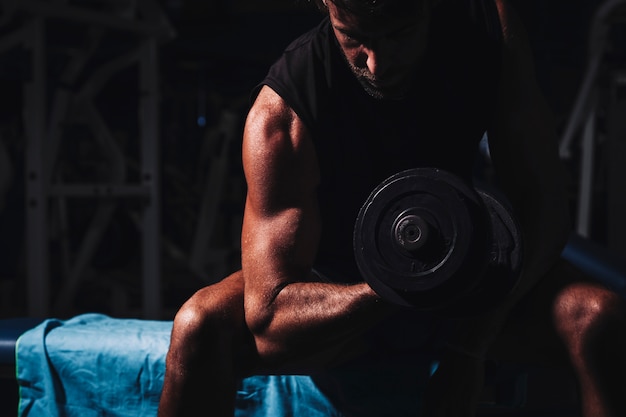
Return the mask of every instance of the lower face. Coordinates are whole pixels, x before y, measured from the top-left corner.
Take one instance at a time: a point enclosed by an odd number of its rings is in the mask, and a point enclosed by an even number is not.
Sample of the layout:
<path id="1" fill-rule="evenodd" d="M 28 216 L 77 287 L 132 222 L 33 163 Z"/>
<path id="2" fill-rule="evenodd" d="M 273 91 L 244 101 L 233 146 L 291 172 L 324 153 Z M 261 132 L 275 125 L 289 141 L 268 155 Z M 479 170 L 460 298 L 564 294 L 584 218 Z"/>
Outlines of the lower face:
<path id="1" fill-rule="evenodd" d="M 328 1 L 330 18 L 342 53 L 350 69 L 366 92 L 371 96 L 378 99 L 402 99 L 410 90 L 416 80 L 418 69 L 426 49 L 429 19 L 426 11 L 422 10 L 414 16 L 409 16 L 398 18 L 373 18 L 369 19 L 357 18 L 339 10 Z M 345 40 L 345 34 L 337 28 L 360 34 L 369 39 L 377 39 L 366 46 L 376 50 L 378 62 L 384 69 L 373 75 L 363 58 L 363 45 L 355 45 L 354 40 Z"/>
<path id="2" fill-rule="evenodd" d="M 367 67 L 360 67 L 350 62 L 344 54 L 344 57 L 350 69 L 355 76 L 357 80 L 366 92 L 371 96 L 377 99 L 385 100 L 399 100 L 404 98 L 414 83 L 414 78 L 416 71 L 402 71 L 398 70 L 392 78 L 385 78 L 384 81 L 372 74 Z"/>

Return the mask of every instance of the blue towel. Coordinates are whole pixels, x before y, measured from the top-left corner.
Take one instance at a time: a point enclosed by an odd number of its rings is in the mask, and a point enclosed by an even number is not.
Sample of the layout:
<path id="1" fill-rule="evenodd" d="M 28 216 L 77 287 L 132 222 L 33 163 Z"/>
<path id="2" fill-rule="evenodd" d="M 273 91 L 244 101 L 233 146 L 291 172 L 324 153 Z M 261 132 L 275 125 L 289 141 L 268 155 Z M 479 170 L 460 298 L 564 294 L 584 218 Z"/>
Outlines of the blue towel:
<path id="1" fill-rule="evenodd" d="M 106 416 L 155 416 L 162 387 L 164 372 L 164 358 L 168 348 L 172 322 L 114 319 L 98 314 L 86 314 L 65 321 L 50 319 L 24 334 L 18 339 L 16 351 L 17 378 L 20 392 L 19 417 Z"/>
<path id="2" fill-rule="evenodd" d="M 20 391 L 19 417 L 73 417 L 110 416 L 129 417 L 156 416 L 163 380 L 172 322 L 131 319 L 116 319 L 100 314 L 85 314 L 65 321 L 49 319 L 19 337 L 16 349 L 17 378 Z M 339 417 L 345 415 L 372 416 L 391 415 L 396 417 L 417 415 L 421 394 L 431 370 L 432 357 L 420 358 L 411 353 L 410 358 L 395 356 L 395 363 L 372 361 L 363 369 L 342 369 L 323 375 L 290 375 L 252 376 L 241 381 L 236 398 L 236 417 L 280 417 L 284 416 Z M 624 294 L 626 270 L 589 241 L 573 237 L 563 256 L 596 278 Z M 407 316 L 406 323 L 399 323 L 395 326 L 381 326 L 388 333 L 381 333 L 377 339 L 381 344 L 397 338 L 399 346 L 421 344 L 420 336 L 431 333 L 427 327 L 417 328 L 413 319 Z"/>
<path id="3" fill-rule="evenodd" d="M 16 351 L 17 376 L 20 392 L 19 417 L 127 417 L 156 416 L 165 371 L 165 358 L 169 344 L 172 322 L 131 319 L 117 319 L 99 314 L 85 314 L 66 320 L 49 319 L 25 333 L 18 340 Z M 285 416 L 342 417 L 308 375 L 275 375 L 270 376 L 253 376 L 242 380 L 236 398 L 236 416 L 271 417 Z M 210 415 L 209 409 L 204 415 Z"/>

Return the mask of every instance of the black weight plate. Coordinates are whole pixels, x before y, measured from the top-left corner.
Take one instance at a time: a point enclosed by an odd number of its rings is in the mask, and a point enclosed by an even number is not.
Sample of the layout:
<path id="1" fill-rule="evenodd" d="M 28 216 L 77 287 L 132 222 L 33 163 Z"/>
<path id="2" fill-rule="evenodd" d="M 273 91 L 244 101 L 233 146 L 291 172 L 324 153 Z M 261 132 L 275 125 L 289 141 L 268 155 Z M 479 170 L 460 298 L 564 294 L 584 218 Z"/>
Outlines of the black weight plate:
<path id="1" fill-rule="evenodd" d="M 442 302 L 439 298 L 452 299 L 473 285 L 467 278 L 474 271 L 483 270 L 484 264 L 478 254 L 484 252 L 488 238 L 484 232 L 485 214 L 480 197 L 462 180 L 450 173 L 434 168 L 418 168 L 394 174 L 374 189 L 362 207 L 355 223 L 354 248 L 356 262 L 365 280 L 384 298 L 397 304 L 426 309 L 430 309 Z M 397 241 L 394 231 L 399 218 L 406 214 L 417 216 L 429 225 L 429 237 L 425 247 L 416 252 L 409 251 Z M 459 269 L 469 273 L 458 274 Z"/>
<path id="2" fill-rule="evenodd" d="M 488 255 L 488 265 L 479 283 L 472 291 L 468 291 L 463 298 L 448 306 L 445 312 L 447 316 L 468 316 L 486 312 L 495 308 L 513 291 L 518 284 L 523 261 L 523 245 L 521 229 L 505 197 L 494 190 L 487 191 L 477 187 L 477 192 L 483 200 L 489 216 L 491 234 Z"/>

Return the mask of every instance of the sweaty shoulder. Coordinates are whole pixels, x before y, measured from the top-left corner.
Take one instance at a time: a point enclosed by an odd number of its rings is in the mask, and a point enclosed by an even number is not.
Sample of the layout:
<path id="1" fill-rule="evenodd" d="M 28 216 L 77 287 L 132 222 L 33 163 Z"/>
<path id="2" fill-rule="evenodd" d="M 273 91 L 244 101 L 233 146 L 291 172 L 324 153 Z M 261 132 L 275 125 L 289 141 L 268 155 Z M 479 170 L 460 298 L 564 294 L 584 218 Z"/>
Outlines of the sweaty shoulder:
<path id="1" fill-rule="evenodd" d="M 279 137 L 290 142 L 295 146 L 298 139 L 305 135 L 306 129 L 301 120 L 291 106 L 276 92 L 270 86 L 262 86 L 253 104 L 247 117 L 244 135 L 246 140 L 254 142 L 258 140 L 265 142 L 269 139 Z"/>
<path id="2" fill-rule="evenodd" d="M 328 88 L 328 79 L 327 74 L 328 68 L 329 40 L 328 36 L 330 32 L 328 21 L 324 19 L 320 24 L 295 40 L 288 46 L 277 60 L 270 68 L 267 75 L 255 88 L 252 93 L 253 100 L 264 85 L 268 86 L 281 97 L 308 127 L 312 130 L 317 126 L 319 111 L 325 100 L 325 92 Z"/>
<path id="3" fill-rule="evenodd" d="M 242 152 L 244 171 L 248 182 L 250 197 L 259 197 L 267 204 L 281 200 L 275 193 L 280 193 L 286 188 L 305 188 L 313 189 L 317 184 L 319 176 L 314 148 L 312 144 L 309 131 L 295 112 L 284 99 L 268 86 L 263 85 L 248 115 L 245 126 Z"/>
<path id="4" fill-rule="evenodd" d="M 493 0 L 496 4 L 501 23 L 503 39 L 503 50 L 505 59 L 512 59 L 516 60 L 515 64 L 522 64 L 529 65 L 531 61 L 528 61 L 532 55 L 528 41 L 527 35 L 520 19 L 516 12 L 507 0 Z"/>

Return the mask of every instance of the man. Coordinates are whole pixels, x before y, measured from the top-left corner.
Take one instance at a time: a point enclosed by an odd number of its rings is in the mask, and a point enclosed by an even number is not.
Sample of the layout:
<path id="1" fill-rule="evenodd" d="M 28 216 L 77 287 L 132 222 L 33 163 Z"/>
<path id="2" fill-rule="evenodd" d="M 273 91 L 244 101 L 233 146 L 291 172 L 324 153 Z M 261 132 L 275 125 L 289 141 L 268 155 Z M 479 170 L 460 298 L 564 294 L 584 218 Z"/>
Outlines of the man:
<path id="1" fill-rule="evenodd" d="M 430 380 L 423 408 L 426 416 L 471 416 L 482 388 L 485 356 L 516 354 L 510 347 L 517 344 L 512 335 L 530 338 L 531 345 L 558 341 L 578 373 L 584 416 L 618 415 L 599 372 L 588 332 L 608 329 L 621 309 L 618 297 L 597 285 L 584 283 L 578 272 L 558 259 L 570 231 L 564 170 L 558 158 L 556 139 L 548 111 L 534 79 L 530 53 L 521 25 L 505 0 L 326 0 L 317 5 L 329 15 L 320 25 L 291 44 L 257 90 L 246 123 L 243 142 L 243 164 L 248 187 L 242 233 L 242 270 L 192 295 L 175 318 L 159 415 L 163 417 L 191 415 L 206 407 L 215 416 L 232 416 L 237 382 L 244 375 L 272 372 L 314 372 L 376 364 L 400 375 L 416 368 L 411 360 L 436 351 L 440 367 Z M 525 258 L 523 273 L 518 289 L 494 311 L 467 320 L 449 320 L 392 306 L 362 281 L 353 259 L 352 230 L 359 208 L 373 188 L 392 173 L 420 166 L 435 166 L 471 181 L 477 146 L 484 132 L 488 132 L 490 152 L 498 183 L 512 203 L 523 230 Z M 319 387 L 333 386 L 322 376 Z"/>

